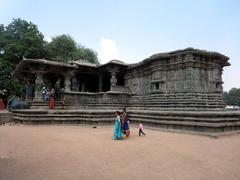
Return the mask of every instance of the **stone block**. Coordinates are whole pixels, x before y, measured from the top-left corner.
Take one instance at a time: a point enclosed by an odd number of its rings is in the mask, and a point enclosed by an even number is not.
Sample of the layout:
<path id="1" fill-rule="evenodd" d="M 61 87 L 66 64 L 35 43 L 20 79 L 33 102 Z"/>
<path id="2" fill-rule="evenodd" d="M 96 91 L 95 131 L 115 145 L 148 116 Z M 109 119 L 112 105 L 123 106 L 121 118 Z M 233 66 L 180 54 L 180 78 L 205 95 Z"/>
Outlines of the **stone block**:
<path id="1" fill-rule="evenodd" d="M 0 111 L 0 124 L 9 123 L 7 122 L 12 122 L 13 120 L 13 113 L 11 112 L 6 111 L 4 110 L 5 111 Z"/>

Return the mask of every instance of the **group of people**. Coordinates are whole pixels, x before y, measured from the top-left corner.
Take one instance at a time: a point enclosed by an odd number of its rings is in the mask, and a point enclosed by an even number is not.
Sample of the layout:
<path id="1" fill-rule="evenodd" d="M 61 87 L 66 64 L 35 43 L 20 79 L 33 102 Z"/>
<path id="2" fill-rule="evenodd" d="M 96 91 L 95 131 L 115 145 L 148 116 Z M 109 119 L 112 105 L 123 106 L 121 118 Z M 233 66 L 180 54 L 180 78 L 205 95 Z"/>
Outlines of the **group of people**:
<path id="1" fill-rule="evenodd" d="M 114 125 L 114 134 L 113 139 L 115 140 L 122 139 L 125 134 L 125 137 L 128 137 L 130 135 L 129 122 L 128 115 L 127 117 L 126 111 L 124 108 L 121 116 L 120 118 L 120 112 L 118 111 L 115 112 L 116 117 Z"/>
<path id="2" fill-rule="evenodd" d="M 126 139 L 130 134 L 129 121 L 128 115 L 127 117 L 126 109 L 123 109 L 123 111 L 121 115 L 119 111 L 117 111 L 115 112 L 115 116 L 116 116 L 114 125 L 114 129 L 113 138 L 114 140 L 118 140 L 124 138 L 124 135 Z M 145 135 L 144 131 L 143 133 L 144 128 L 142 123 L 140 121 L 139 123 L 139 136 L 143 135 L 141 134 Z"/>
<path id="3" fill-rule="evenodd" d="M 44 86 L 42 90 L 42 99 L 45 101 L 49 101 L 50 97 L 50 90 L 46 87 Z"/>

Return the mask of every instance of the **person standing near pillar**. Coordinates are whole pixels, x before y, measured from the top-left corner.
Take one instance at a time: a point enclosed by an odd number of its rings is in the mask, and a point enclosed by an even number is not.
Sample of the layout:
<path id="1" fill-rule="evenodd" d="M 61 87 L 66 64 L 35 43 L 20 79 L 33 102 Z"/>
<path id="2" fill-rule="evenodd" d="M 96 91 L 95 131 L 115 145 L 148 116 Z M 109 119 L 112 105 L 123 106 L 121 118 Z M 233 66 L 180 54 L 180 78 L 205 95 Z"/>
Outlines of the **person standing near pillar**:
<path id="1" fill-rule="evenodd" d="M 50 102 L 49 106 L 50 104 L 50 109 L 54 109 L 55 103 L 55 98 L 54 100 L 55 96 L 55 90 L 53 86 L 50 92 Z"/>
<path id="2" fill-rule="evenodd" d="M 5 109 L 5 107 L 2 97 L 0 95 L 0 111 Z"/>
<path id="3" fill-rule="evenodd" d="M 5 90 L 0 90 L 0 111 L 5 109 L 4 100 L 3 102 L 3 97 L 7 91 L 4 89 Z"/>

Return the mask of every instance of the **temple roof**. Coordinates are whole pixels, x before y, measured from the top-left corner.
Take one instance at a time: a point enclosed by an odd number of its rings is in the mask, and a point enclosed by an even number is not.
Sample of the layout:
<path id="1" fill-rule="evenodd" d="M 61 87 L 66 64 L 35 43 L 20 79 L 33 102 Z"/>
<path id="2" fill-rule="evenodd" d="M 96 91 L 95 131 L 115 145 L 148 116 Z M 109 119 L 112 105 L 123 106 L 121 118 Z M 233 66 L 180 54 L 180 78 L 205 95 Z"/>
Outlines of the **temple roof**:
<path id="1" fill-rule="evenodd" d="M 22 60 L 17 66 L 23 66 L 27 64 L 43 64 L 52 66 L 65 67 L 75 68 L 76 66 L 66 63 L 53 61 L 52 60 L 38 59 L 26 59 L 26 58 Z"/>
<path id="2" fill-rule="evenodd" d="M 89 61 L 85 60 L 77 60 L 75 61 L 71 61 L 70 64 L 75 64 L 79 66 L 84 66 L 93 67 L 97 67 L 98 65 L 94 63 L 90 63 Z"/>
<path id="3" fill-rule="evenodd" d="M 114 59 L 104 64 L 98 64 L 90 63 L 89 61 L 85 60 L 81 60 L 71 61 L 70 64 L 75 64 L 79 66 L 80 66 L 97 67 L 95 68 L 100 67 L 115 65 L 128 66 L 129 66 L 129 65 L 119 60 Z"/>
<path id="4" fill-rule="evenodd" d="M 65 63 L 53 61 L 42 59 L 24 59 L 17 65 L 15 70 L 12 72 L 13 77 L 19 78 L 33 74 L 36 72 L 49 73 L 47 72 L 56 73 L 65 73 L 73 71 L 78 69 L 82 71 L 87 71 L 90 69 L 94 71 L 99 68 L 100 70 L 107 71 L 111 70 L 113 68 L 117 68 L 122 71 L 128 68 L 135 68 L 141 66 L 146 65 L 154 61 L 160 60 L 165 60 L 171 58 L 171 57 L 184 56 L 189 54 L 193 56 L 199 56 L 205 58 L 209 61 L 214 61 L 218 63 L 222 66 L 228 66 L 231 64 L 227 61 L 230 59 L 226 56 L 217 52 L 202 50 L 191 48 L 184 49 L 173 51 L 165 53 L 158 53 L 151 56 L 138 63 L 132 64 L 127 64 L 119 60 L 114 59 L 104 64 L 97 64 L 91 63 L 86 60 L 80 60 L 72 61 Z"/>
<path id="5" fill-rule="evenodd" d="M 54 71 L 64 71 L 73 70 L 77 68 L 77 66 L 66 63 L 53 61 L 42 59 L 23 59 L 16 67 L 12 74 L 13 77 L 20 78 L 19 76 L 22 76 L 23 74 L 27 74 L 27 75 L 35 73 L 33 72 L 35 71 L 48 72 L 49 70 Z"/>
<path id="6" fill-rule="evenodd" d="M 135 64 L 131 64 L 131 67 L 135 67 L 140 66 L 153 61 L 155 60 L 159 60 L 177 56 L 189 54 L 189 53 L 193 55 L 197 55 L 208 58 L 212 59 L 215 58 L 220 61 L 223 66 L 228 66 L 230 65 L 229 61 L 228 63 L 229 57 L 226 56 L 217 52 L 211 51 L 202 50 L 198 49 L 190 48 L 185 48 L 187 49 L 182 49 L 174 51 L 163 53 L 159 53 L 152 55 L 149 57 L 140 62 Z"/>
<path id="7" fill-rule="evenodd" d="M 198 49 L 190 48 L 185 48 L 187 49 L 182 49 L 178 50 L 165 53 L 158 53 L 153 55 L 148 58 L 145 59 L 157 59 L 161 58 L 174 56 L 188 53 L 192 53 L 192 54 L 205 56 L 218 57 L 223 58 L 227 60 L 229 59 L 228 57 L 224 55 L 217 52 L 211 51 L 202 50 Z"/>
<path id="8" fill-rule="evenodd" d="M 98 66 L 104 66 L 115 65 L 128 66 L 129 66 L 129 65 L 119 60 L 114 59 L 112 60 L 107 63 L 100 65 Z"/>

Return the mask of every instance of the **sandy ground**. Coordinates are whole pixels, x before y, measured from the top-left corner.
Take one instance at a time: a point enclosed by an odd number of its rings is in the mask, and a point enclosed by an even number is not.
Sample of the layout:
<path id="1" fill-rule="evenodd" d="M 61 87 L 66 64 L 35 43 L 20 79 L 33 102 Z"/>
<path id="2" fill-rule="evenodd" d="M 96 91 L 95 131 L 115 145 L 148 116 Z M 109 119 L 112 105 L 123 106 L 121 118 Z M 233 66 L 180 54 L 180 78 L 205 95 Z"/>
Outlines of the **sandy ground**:
<path id="1" fill-rule="evenodd" d="M 127 139 L 119 141 L 112 140 L 112 127 L 99 127 L 95 129 L 88 126 L 63 126 L 59 125 L 43 126 L 5 125 L 0 127 L 0 180 L 36 180 L 40 179 L 47 180 L 64 180 L 75 179 L 82 180 L 86 179 L 93 180 L 99 179 L 120 180 L 133 179 L 160 180 L 209 180 L 240 180 L 240 135 L 235 135 L 223 137 L 216 139 L 202 136 L 164 132 L 146 129 L 147 136 L 138 137 L 136 128 L 131 128 L 131 137 Z"/>

